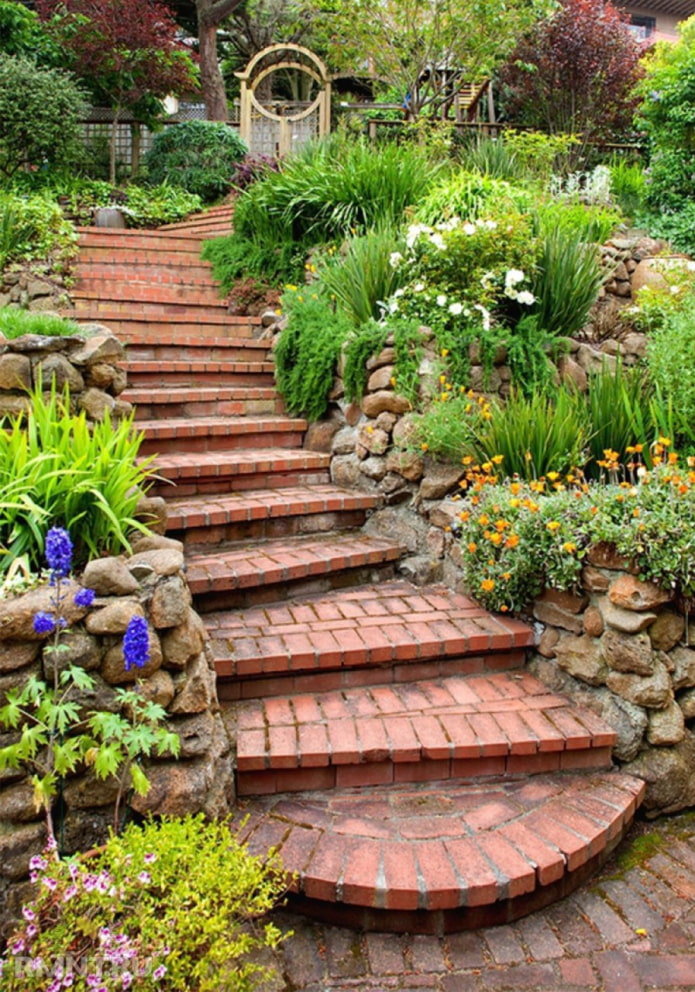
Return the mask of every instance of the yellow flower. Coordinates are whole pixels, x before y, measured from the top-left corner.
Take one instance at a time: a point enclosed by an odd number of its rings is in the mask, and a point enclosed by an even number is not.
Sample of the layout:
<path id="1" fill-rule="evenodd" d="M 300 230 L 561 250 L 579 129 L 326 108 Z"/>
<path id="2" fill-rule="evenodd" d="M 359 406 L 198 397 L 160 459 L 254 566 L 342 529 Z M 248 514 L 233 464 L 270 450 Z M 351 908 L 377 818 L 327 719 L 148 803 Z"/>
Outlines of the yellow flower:
<path id="1" fill-rule="evenodd" d="M 498 465 L 501 464 L 504 459 L 504 455 L 494 455 L 491 460 L 494 464 Z"/>
<path id="2" fill-rule="evenodd" d="M 507 571 L 501 574 L 503 575 L 501 576 L 505 581 L 509 581 L 511 578 L 511 572 Z"/>
<path id="3" fill-rule="evenodd" d="M 449 353 L 449 349 L 445 348 L 444 347 L 441 351 L 441 357 L 446 357 Z"/>
<path id="4" fill-rule="evenodd" d="M 559 473 L 557 472 L 551 471 L 547 473 L 547 478 L 552 482 L 556 481 L 559 477 Z"/>
<path id="5" fill-rule="evenodd" d="M 503 540 L 503 534 L 496 532 L 492 532 L 494 533 L 490 533 L 489 538 L 490 542 L 495 546 L 499 546 Z"/>
<path id="6" fill-rule="evenodd" d="M 561 523 L 557 521 L 551 521 L 546 524 L 546 527 L 549 531 L 554 532 L 558 530 L 561 526 Z"/>
<path id="7" fill-rule="evenodd" d="M 515 534 L 510 534 L 507 538 L 505 542 L 505 547 L 512 549 L 517 547 L 520 541 L 519 535 Z"/>
<path id="8" fill-rule="evenodd" d="M 439 376 L 439 382 L 442 384 L 446 383 L 447 377 L 447 376 L 443 374 Z"/>
<path id="9" fill-rule="evenodd" d="M 462 511 L 459 515 L 460 519 L 464 522 L 468 521 L 470 517 L 470 511 Z"/>
<path id="10" fill-rule="evenodd" d="M 495 582 L 491 579 L 485 579 L 481 582 L 480 586 L 483 591 L 488 592 L 492 591 L 495 587 Z"/>
<path id="11" fill-rule="evenodd" d="M 577 545 L 572 542 L 566 542 L 562 545 L 562 549 L 569 554 L 573 554 L 577 549 Z"/>
<path id="12" fill-rule="evenodd" d="M 479 517 L 478 522 L 481 527 L 486 527 L 490 522 L 489 518 L 487 514 L 483 514 Z"/>
<path id="13" fill-rule="evenodd" d="M 428 444 L 426 443 L 422 443 L 421 445 L 421 449 L 424 453 L 425 452 L 428 450 Z"/>
<path id="14" fill-rule="evenodd" d="M 507 529 L 511 526 L 509 522 L 504 519 L 498 519 L 494 525 L 497 531 L 502 532 Z"/>
<path id="15" fill-rule="evenodd" d="M 518 508 L 521 504 L 521 500 L 518 498 L 514 498 L 509 501 L 509 506 L 514 509 Z"/>
<path id="16" fill-rule="evenodd" d="M 468 549 L 469 553 L 473 554 L 476 553 L 477 549 L 477 544 L 474 542 L 470 542 L 468 545 Z"/>

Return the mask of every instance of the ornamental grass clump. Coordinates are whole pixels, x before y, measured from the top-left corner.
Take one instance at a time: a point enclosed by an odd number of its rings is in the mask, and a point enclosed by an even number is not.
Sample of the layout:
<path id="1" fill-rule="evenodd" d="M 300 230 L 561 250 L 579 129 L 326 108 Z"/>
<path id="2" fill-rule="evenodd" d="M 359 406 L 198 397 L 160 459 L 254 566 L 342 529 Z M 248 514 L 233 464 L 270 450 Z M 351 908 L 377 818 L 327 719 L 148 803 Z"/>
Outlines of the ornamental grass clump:
<path id="1" fill-rule="evenodd" d="M 201 814 L 180 819 L 168 818 L 130 826 L 87 859 L 57 860 L 53 849 L 31 859 L 30 866 L 35 895 L 22 909 L 22 921 L 9 939 L 6 955 L 0 962 L 0 991 L 5 992 L 58 992 L 69 987 L 74 992 L 247 992 L 274 986 L 275 970 L 263 961 L 263 953 L 272 951 L 288 936 L 264 918 L 286 892 L 286 878 L 276 855 L 263 859 L 251 855 L 233 834 L 230 822 L 209 822 Z"/>
<path id="2" fill-rule="evenodd" d="M 640 578 L 687 597 L 695 593 L 695 463 L 671 451 L 671 440 L 662 437 L 650 447 L 651 470 L 644 465 L 644 445 L 628 447 L 629 463 L 621 464 L 617 451 L 606 450 L 600 462 L 604 478 L 590 483 L 581 474 L 552 472 L 527 482 L 513 478 L 500 483 L 504 465 L 471 465 L 461 487 L 465 494 L 460 515 L 462 530 L 461 543 L 464 577 L 468 590 L 487 608 L 502 612 L 524 610 L 543 588 L 570 589 L 577 585 L 589 546 L 605 541 L 634 566 Z"/>

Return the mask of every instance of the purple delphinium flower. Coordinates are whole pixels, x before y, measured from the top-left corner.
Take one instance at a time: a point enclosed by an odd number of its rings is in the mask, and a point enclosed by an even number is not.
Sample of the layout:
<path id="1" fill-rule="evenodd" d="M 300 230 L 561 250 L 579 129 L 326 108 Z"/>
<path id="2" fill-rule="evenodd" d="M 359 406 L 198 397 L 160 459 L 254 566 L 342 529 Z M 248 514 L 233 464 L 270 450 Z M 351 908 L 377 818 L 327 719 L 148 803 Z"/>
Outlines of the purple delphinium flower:
<path id="1" fill-rule="evenodd" d="M 33 621 L 33 629 L 38 634 L 47 634 L 54 631 L 56 624 L 55 618 L 50 613 L 43 611 L 38 611 L 35 615 Z"/>
<path id="2" fill-rule="evenodd" d="M 76 606 L 88 608 L 92 605 L 96 595 L 94 590 L 89 588 L 82 588 L 74 595 L 74 602 Z"/>
<path id="3" fill-rule="evenodd" d="M 142 668 L 150 659 L 148 625 L 144 617 L 135 615 L 129 622 L 123 638 L 123 648 L 125 671 L 130 671 L 133 667 Z"/>
<path id="4" fill-rule="evenodd" d="M 69 533 L 65 529 L 56 527 L 49 530 L 46 536 L 45 545 L 45 555 L 46 561 L 51 571 L 52 580 L 64 578 L 69 574 L 71 568 L 73 548 Z"/>

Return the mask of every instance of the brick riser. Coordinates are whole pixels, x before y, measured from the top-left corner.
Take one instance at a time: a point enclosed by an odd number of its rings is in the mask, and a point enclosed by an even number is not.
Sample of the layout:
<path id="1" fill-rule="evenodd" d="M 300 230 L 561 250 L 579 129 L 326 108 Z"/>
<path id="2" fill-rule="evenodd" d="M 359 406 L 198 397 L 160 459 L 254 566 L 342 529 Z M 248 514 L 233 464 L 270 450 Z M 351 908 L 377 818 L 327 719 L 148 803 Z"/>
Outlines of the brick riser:
<path id="1" fill-rule="evenodd" d="M 185 360 L 178 362 L 134 361 L 123 362 L 131 387 L 136 389 L 148 386 L 161 387 L 163 374 L 170 386 L 190 386 L 194 388 L 218 385 L 223 387 L 246 386 L 256 387 L 273 385 L 273 377 L 272 364 L 265 362 L 207 362 L 196 360 Z"/>
<path id="2" fill-rule="evenodd" d="M 150 388 L 128 389 L 121 395 L 136 406 L 136 421 L 177 419 L 183 417 L 234 416 L 276 414 L 281 415 L 285 408 L 273 387 L 238 387 L 234 388 L 216 387 L 199 388 L 173 387 L 165 390 Z"/>

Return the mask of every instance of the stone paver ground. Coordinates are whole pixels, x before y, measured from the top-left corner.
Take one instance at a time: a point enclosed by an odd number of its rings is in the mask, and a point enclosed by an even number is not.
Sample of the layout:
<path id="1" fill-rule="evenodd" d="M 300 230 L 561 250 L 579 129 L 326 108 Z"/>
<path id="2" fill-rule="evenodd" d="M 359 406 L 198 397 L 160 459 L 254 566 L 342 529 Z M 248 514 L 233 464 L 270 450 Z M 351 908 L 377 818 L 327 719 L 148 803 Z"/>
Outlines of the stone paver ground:
<path id="1" fill-rule="evenodd" d="M 653 822 L 639 821 L 617 853 L 593 881 L 559 903 L 511 925 L 441 937 L 415 935 L 363 934 L 306 920 L 282 910 L 275 915 L 279 925 L 295 931 L 277 955 L 278 979 L 263 987 L 263 992 L 387 992 L 398 989 L 413 992 L 610 992 L 684 992 L 695 989 L 695 813 L 690 812 Z"/>

